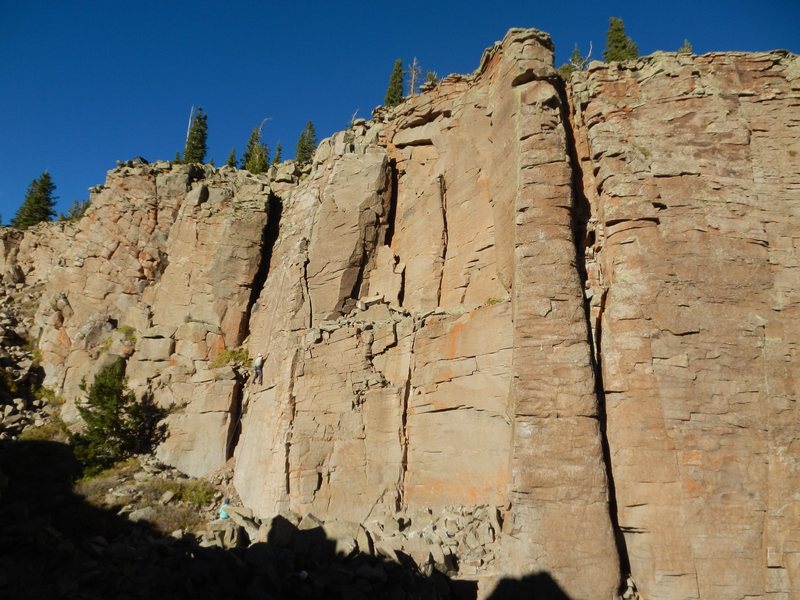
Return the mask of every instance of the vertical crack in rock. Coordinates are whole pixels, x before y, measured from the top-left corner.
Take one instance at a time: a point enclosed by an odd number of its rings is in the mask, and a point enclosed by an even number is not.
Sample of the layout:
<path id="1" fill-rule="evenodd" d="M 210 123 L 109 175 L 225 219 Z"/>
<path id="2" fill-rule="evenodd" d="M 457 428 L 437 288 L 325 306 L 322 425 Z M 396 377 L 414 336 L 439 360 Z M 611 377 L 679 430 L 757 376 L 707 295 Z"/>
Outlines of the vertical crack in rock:
<path id="1" fill-rule="evenodd" d="M 602 313 L 605 301 L 605 292 L 602 298 L 596 325 L 592 327 L 590 304 L 585 292 L 588 276 L 586 264 L 587 226 L 591 217 L 591 205 L 584 192 L 583 173 L 575 137 L 575 124 L 572 117 L 570 103 L 565 83 L 559 78 L 552 81 L 561 99 L 561 109 L 567 147 L 568 157 L 572 167 L 572 182 L 573 194 L 572 217 L 573 240 L 575 245 L 575 265 L 584 289 L 583 304 L 588 340 L 590 348 L 601 437 L 601 445 L 607 479 L 609 512 L 620 565 L 620 594 L 623 590 L 627 579 L 631 573 L 630 562 L 625 539 L 619 524 L 616 491 L 607 432 L 607 422 L 606 403 L 602 371 L 602 352 L 601 335 Z"/>
<path id="2" fill-rule="evenodd" d="M 439 284 L 437 294 L 437 306 L 440 305 L 444 275 L 444 267 L 446 260 L 448 245 L 448 230 L 447 217 L 446 194 L 446 186 L 445 179 L 443 174 L 438 174 L 439 197 L 442 220 L 442 243 L 441 266 L 439 277 Z"/>
<path id="3" fill-rule="evenodd" d="M 314 316 L 312 300 L 308 284 L 308 267 L 310 260 L 308 250 L 309 240 L 305 237 L 301 243 L 300 252 L 303 260 L 302 269 L 303 270 L 302 277 L 300 282 L 305 301 L 308 308 L 306 327 L 311 329 L 313 322 L 313 314 Z"/>
<path id="4" fill-rule="evenodd" d="M 290 376 L 288 380 L 288 387 L 286 395 L 288 399 L 288 409 L 289 413 L 284 448 L 285 455 L 284 460 L 285 492 L 287 498 L 291 498 L 291 452 L 292 438 L 296 413 L 296 398 L 294 392 L 294 386 L 297 373 L 296 373 L 300 355 L 300 350 L 296 348 L 291 361 Z"/>
<path id="5" fill-rule="evenodd" d="M 388 222 L 384 244 L 391 247 L 392 242 L 395 231 L 395 225 L 397 216 L 398 194 L 398 175 L 396 159 L 390 159 L 389 163 L 390 189 L 390 204 L 387 218 Z"/>
<path id="6" fill-rule="evenodd" d="M 279 236 L 281 218 L 283 206 L 282 200 L 276 195 L 270 192 L 268 196 L 267 207 L 267 221 L 262 234 L 261 251 L 261 261 L 253 280 L 246 314 L 242 321 L 242 329 L 239 343 L 249 335 L 249 324 L 253 309 L 265 285 L 268 275 L 274 247 Z"/>
<path id="7" fill-rule="evenodd" d="M 400 434 L 401 456 L 401 468 L 397 488 L 397 501 L 396 510 L 399 511 L 405 510 L 406 506 L 405 493 L 405 482 L 408 470 L 408 451 L 409 441 L 407 428 L 408 418 L 408 410 L 412 388 L 412 383 L 414 347 L 416 340 L 416 331 L 414 331 L 411 346 L 411 358 L 409 364 L 408 372 L 403 391 L 401 411 L 401 429 Z"/>
<path id="8" fill-rule="evenodd" d="M 244 388 L 242 381 L 238 377 L 232 393 L 233 406 L 231 411 L 232 423 L 228 436 L 225 457 L 228 460 L 233 457 L 235 449 L 238 443 L 241 434 Z"/>
<path id="9" fill-rule="evenodd" d="M 279 236 L 281 216 L 283 207 L 281 199 L 270 191 L 267 201 L 267 220 L 262 232 L 260 262 L 252 282 L 246 313 L 242 319 L 237 344 L 241 344 L 249 335 L 250 322 L 253 309 L 265 285 L 268 275 L 274 247 Z M 232 422 L 228 437 L 226 452 L 226 460 L 232 458 L 241 435 L 244 403 L 244 387 L 242 379 L 237 373 L 237 381 L 232 394 Z"/>

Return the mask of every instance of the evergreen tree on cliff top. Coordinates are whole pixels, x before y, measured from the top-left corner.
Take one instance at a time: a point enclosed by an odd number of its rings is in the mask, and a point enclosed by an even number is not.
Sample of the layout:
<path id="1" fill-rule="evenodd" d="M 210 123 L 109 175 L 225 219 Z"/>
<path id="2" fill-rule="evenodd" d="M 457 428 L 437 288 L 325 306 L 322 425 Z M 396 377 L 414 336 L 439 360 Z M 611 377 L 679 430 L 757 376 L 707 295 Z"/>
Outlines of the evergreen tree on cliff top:
<path id="1" fill-rule="evenodd" d="M 183 163 L 204 163 L 207 150 L 207 116 L 203 111 L 202 107 L 198 107 L 198 109 L 192 120 L 186 142 L 183 158 Z"/>
<path id="2" fill-rule="evenodd" d="M 22 204 L 11 222 L 11 226 L 24 230 L 31 226 L 44 221 L 50 221 L 56 214 L 55 209 L 55 198 L 53 194 L 55 186 L 49 173 L 45 171 L 40 177 L 33 180 L 28 189 Z"/>
<path id="3" fill-rule="evenodd" d="M 268 146 L 260 141 L 263 122 L 252 131 L 248 141 L 246 149 L 242 157 L 242 168 L 246 169 L 255 174 L 262 173 L 266 171 L 269 165 L 269 153 Z"/>
<path id="4" fill-rule="evenodd" d="M 603 53 L 603 57 L 606 62 L 617 61 L 622 61 L 636 59 L 639 55 L 637 45 L 626 35 L 622 19 L 615 17 L 611 17 L 606 39 L 606 48 Z"/>
<path id="5" fill-rule="evenodd" d="M 397 59 L 394 64 L 386 94 L 384 103 L 386 107 L 390 108 L 399 105 L 403 99 L 403 83 L 404 73 L 402 59 Z"/>
<path id="6" fill-rule="evenodd" d="M 297 163 L 301 165 L 309 163 L 312 159 L 317 146 L 317 141 L 315 129 L 312 121 L 308 121 L 305 128 L 301 134 L 296 147 L 296 154 L 295 159 Z"/>

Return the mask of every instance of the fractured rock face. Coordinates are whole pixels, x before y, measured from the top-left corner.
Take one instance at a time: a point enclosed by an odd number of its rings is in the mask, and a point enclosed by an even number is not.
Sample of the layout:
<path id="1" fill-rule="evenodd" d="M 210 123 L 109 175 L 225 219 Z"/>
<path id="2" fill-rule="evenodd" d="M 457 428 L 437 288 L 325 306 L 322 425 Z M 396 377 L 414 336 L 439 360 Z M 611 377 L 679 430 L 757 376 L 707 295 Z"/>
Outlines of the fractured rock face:
<path id="1" fill-rule="evenodd" d="M 800 481 L 792 431 L 797 425 L 795 402 L 798 325 L 797 245 L 791 216 L 800 211 L 800 162 L 797 158 L 797 100 L 800 72 L 798 58 L 776 53 L 754 54 L 665 55 L 642 60 L 632 69 L 598 66 L 573 81 L 576 127 L 584 173 L 594 173 L 595 186 L 587 185 L 594 229 L 588 250 L 591 295 L 596 299 L 596 338 L 602 360 L 610 448 L 619 514 L 633 575 L 644 598 L 732 598 L 790 594 L 800 586 L 796 490 Z"/>
<path id="2" fill-rule="evenodd" d="M 798 58 L 784 53 L 687 55 L 661 54 L 625 66 L 596 64 L 566 85 L 554 74 L 550 38 L 535 30 L 514 30 L 485 54 L 476 73 L 453 77 L 322 142 L 307 168 L 286 163 L 259 177 L 229 168 L 133 164 L 112 171 L 81 222 L 0 233 L 0 275 L 7 289 L 36 285 L 44 289 L 35 319 L 48 385 L 67 395 L 64 417 L 74 420 L 78 384 L 116 356 L 128 357 L 129 386 L 171 411 L 160 459 L 194 476 L 210 473 L 235 456 L 234 484 L 256 522 L 296 512 L 301 527 L 327 527 L 343 552 L 358 546 L 392 559 L 406 553 L 422 567 L 480 579 L 483 597 L 497 579 L 544 573 L 572 598 L 610 598 L 625 580 L 647 598 L 789 597 L 800 574 L 796 432 L 797 248 L 792 219 L 800 211 L 797 130 Z M 262 383 L 246 378 L 242 347 L 266 355 Z"/>
<path id="3" fill-rule="evenodd" d="M 269 352 L 264 385 L 248 387 L 242 433 L 237 449 L 235 483 L 243 501 L 264 516 L 287 510 L 356 522 L 401 509 L 488 504 L 505 509 L 508 536 L 501 544 L 505 572 L 522 575 L 535 569 L 552 571 L 565 588 L 579 597 L 616 591 L 618 566 L 609 516 L 589 343 L 583 314 L 581 284 L 574 263 L 561 259 L 574 253 L 570 209 L 572 193 L 560 96 L 546 78 L 552 76 L 550 40 L 537 32 L 514 31 L 485 60 L 472 79 L 446 79 L 435 91 L 406 100 L 384 124 L 372 124 L 387 151 L 329 143 L 323 146 L 308 181 L 284 196 L 280 233 L 272 252 L 269 274 L 251 318 L 249 349 Z M 580 547 L 584 561 L 574 561 L 574 547 Z"/>
<path id="4" fill-rule="evenodd" d="M 45 385 L 55 389 L 68 400 L 62 414 L 68 422 L 78 419 L 75 403 L 82 395 L 77 386 L 119 355 L 127 358 L 128 385 L 140 396 L 149 394 L 164 408 L 176 409 L 167 419 L 171 436 L 159 449 L 159 456 L 190 474 L 203 475 L 224 465 L 238 409 L 237 400 L 240 385 L 231 369 L 208 369 L 224 350 L 238 346 L 244 338 L 252 284 L 261 262 L 263 233 L 267 221 L 267 183 L 246 173 L 159 163 L 122 167 L 110 172 L 105 186 L 93 196 L 90 210 L 70 234 L 70 244 L 57 259 L 37 263 L 36 277 L 47 282 L 36 318 L 41 334 L 40 346 L 47 369 Z"/>

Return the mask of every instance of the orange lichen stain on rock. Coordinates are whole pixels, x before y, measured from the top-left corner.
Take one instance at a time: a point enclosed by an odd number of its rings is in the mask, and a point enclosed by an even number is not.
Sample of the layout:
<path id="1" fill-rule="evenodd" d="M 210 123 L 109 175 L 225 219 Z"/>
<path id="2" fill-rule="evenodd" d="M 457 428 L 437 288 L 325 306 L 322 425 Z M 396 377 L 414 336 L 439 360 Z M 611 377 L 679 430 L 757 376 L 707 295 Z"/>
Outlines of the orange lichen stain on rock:
<path id="1" fill-rule="evenodd" d="M 208 359 L 213 361 L 216 357 L 226 350 L 225 343 L 223 337 L 219 336 L 214 339 L 210 346 L 208 354 Z"/>
<path id="2" fill-rule="evenodd" d="M 58 334 L 58 340 L 60 345 L 66 349 L 71 349 L 71 340 L 65 328 L 60 328 Z"/>
<path id="3" fill-rule="evenodd" d="M 703 486 L 702 482 L 696 480 L 690 477 L 683 478 L 682 486 L 685 493 L 690 496 L 697 496 L 702 495 L 703 490 L 704 486 Z"/>
<path id="4" fill-rule="evenodd" d="M 448 357 L 451 358 L 458 356 L 458 345 L 459 339 L 465 327 L 465 323 L 458 322 L 453 324 L 448 335 L 449 349 Z"/>
<path id="5" fill-rule="evenodd" d="M 408 503 L 432 504 L 463 503 L 480 503 L 486 501 L 486 486 L 476 486 L 473 482 L 468 483 L 451 479 L 449 480 L 430 480 L 422 484 L 412 486 L 408 491 Z"/>
<path id="6" fill-rule="evenodd" d="M 700 451 L 696 450 L 691 450 L 682 453 L 682 461 L 684 465 L 700 466 L 702 463 L 702 455 Z"/>
<path id="7" fill-rule="evenodd" d="M 480 478 L 465 474 L 459 478 L 439 479 L 428 479 L 423 483 L 410 486 L 407 491 L 407 498 L 410 503 L 418 503 L 422 505 L 437 505 L 450 503 L 471 504 L 494 504 L 503 502 L 509 480 L 509 472 L 505 469 L 501 469 L 492 477 Z"/>

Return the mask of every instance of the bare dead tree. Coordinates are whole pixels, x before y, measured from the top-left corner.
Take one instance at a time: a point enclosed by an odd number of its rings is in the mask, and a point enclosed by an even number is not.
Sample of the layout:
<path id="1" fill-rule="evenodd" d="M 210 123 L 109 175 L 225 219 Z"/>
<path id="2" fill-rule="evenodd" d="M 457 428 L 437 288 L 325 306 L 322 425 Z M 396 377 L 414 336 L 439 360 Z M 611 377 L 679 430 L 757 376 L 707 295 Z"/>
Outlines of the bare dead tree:
<path id="1" fill-rule="evenodd" d="M 418 62 L 416 57 L 414 57 L 411 65 L 409 65 L 409 86 L 410 88 L 409 95 L 413 96 L 416 92 L 420 75 L 421 70 Z"/>

